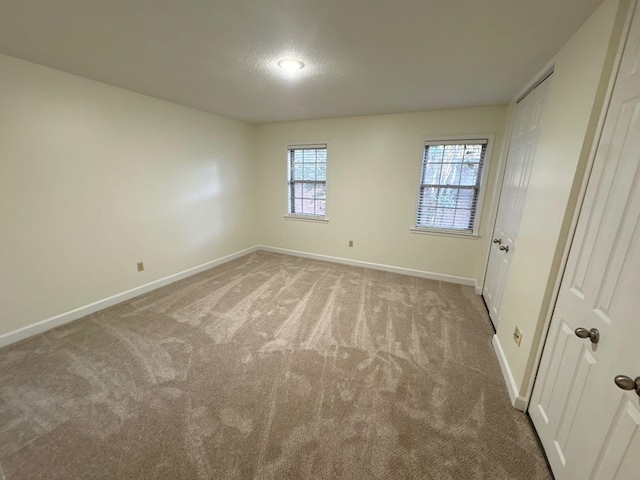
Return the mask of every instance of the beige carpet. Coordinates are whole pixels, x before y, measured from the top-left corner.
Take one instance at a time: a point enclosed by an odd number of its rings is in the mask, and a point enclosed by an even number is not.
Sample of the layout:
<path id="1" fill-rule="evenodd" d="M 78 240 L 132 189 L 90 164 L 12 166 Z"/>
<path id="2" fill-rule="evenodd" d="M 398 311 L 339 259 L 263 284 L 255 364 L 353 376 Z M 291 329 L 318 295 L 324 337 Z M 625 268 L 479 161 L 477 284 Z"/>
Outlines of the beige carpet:
<path id="1" fill-rule="evenodd" d="M 483 304 L 470 287 L 263 252 L 257 252 L 20 343 L 0 350 L 0 465 L 7 480 L 40 479 L 410 479 L 549 479 L 549 473 L 525 415 L 512 408 L 490 343 L 492 332 Z"/>

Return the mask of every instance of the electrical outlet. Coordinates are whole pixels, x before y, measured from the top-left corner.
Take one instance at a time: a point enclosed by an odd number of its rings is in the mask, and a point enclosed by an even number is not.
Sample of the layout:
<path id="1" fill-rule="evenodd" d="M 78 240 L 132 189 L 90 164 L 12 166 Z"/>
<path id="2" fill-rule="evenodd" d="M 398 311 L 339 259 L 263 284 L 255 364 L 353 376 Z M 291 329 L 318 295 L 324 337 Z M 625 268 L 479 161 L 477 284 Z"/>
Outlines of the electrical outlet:
<path id="1" fill-rule="evenodd" d="M 349 247 L 353 247 L 353 241 L 351 240 L 349 240 Z"/>
<path id="2" fill-rule="evenodd" d="M 137 265 L 137 271 L 140 272 L 144 271 L 144 263 L 142 262 L 138 262 Z"/>
<path id="3" fill-rule="evenodd" d="M 517 345 L 519 347 L 521 343 L 522 337 L 522 331 L 516 325 L 515 330 L 513 336 L 514 341 Z"/>

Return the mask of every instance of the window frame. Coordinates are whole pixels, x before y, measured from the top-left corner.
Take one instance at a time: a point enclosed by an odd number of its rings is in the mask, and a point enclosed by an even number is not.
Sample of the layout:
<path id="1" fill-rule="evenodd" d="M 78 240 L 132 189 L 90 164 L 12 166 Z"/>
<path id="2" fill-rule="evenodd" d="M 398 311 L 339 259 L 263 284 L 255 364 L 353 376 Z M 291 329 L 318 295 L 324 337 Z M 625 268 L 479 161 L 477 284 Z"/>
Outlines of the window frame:
<path id="1" fill-rule="evenodd" d="M 470 135 L 444 135 L 435 137 L 427 137 L 423 139 L 417 175 L 417 185 L 415 197 L 415 203 L 410 231 L 413 233 L 435 235 L 451 236 L 472 239 L 476 239 L 480 238 L 479 232 L 482 220 L 483 207 L 488 183 L 493 144 L 495 140 L 495 134 L 472 134 Z M 417 224 L 420 205 L 420 197 L 422 185 L 422 181 L 425 147 L 429 145 L 438 145 L 446 143 L 451 144 L 463 144 L 467 141 L 471 142 L 486 141 L 486 147 L 475 212 L 473 230 L 461 230 L 449 228 L 441 228 L 421 226 Z"/>
<path id="2" fill-rule="evenodd" d="M 322 223 L 328 223 L 329 219 L 328 214 L 328 201 L 329 195 L 328 191 L 329 167 L 329 141 L 307 141 L 303 142 L 295 142 L 287 143 L 285 147 L 285 186 L 286 190 L 285 199 L 285 213 L 284 218 L 288 220 L 295 220 Z M 290 190 L 291 186 L 290 171 L 290 163 L 289 152 L 293 149 L 317 149 L 325 147 L 326 153 L 326 173 L 324 182 L 325 188 L 325 215 L 306 214 L 290 213 Z"/>

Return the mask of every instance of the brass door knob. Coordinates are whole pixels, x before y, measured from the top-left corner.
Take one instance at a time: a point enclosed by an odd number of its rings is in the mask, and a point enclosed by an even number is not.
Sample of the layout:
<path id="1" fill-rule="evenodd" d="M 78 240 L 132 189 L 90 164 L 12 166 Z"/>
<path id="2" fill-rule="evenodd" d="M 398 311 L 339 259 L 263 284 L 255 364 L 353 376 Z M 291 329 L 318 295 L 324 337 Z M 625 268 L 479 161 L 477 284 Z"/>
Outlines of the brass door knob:
<path id="1" fill-rule="evenodd" d="M 640 376 L 633 379 L 625 375 L 617 375 L 614 380 L 618 387 L 624 390 L 635 390 L 636 394 L 640 397 Z"/>
<path id="2" fill-rule="evenodd" d="M 595 328 L 588 330 L 584 328 L 580 327 L 575 330 L 576 335 L 581 338 L 589 338 L 592 343 L 596 345 L 599 341 L 600 337 L 599 331 Z"/>

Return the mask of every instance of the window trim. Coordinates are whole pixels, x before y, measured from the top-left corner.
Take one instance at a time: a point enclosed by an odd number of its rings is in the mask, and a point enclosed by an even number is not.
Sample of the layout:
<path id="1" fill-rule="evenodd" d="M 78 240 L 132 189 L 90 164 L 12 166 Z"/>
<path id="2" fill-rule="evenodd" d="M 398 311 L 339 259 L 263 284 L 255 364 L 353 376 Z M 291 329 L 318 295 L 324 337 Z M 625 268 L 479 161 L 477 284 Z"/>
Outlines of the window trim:
<path id="1" fill-rule="evenodd" d="M 482 221 L 482 216 L 489 176 L 493 145 L 495 140 L 495 134 L 470 134 L 468 135 L 449 135 L 431 136 L 423 138 L 416 177 L 417 181 L 415 196 L 415 202 L 410 229 L 411 233 L 450 236 L 461 238 L 477 239 L 480 238 L 479 232 Z M 465 141 L 478 141 L 480 140 L 486 140 L 486 146 L 482 177 L 480 183 L 473 230 L 467 231 L 419 226 L 417 223 L 420 201 L 420 195 L 422 183 L 422 174 L 424 158 L 425 146 L 431 144 L 441 144 L 445 143 L 456 144 L 462 143 Z"/>
<path id="2" fill-rule="evenodd" d="M 286 161 L 285 166 L 285 212 L 284 219 L 302 221 L 314 223 L 329 223 L 328 211 L 329 187 L 328 189 L 329 180 L 329 141 L 306 141 L 304 142 L 290 142 L 285 145 L 285 157 Z M 326 150 L 327 154 L 325 186 L 325 193 L 326 197 L 325 204 L 325 215 L 298 214 L 289 212 L 289 185 L 290 181 L 289 176 L 289 151 L 293 148 L 322 148 L 323 146 Z"/>

